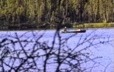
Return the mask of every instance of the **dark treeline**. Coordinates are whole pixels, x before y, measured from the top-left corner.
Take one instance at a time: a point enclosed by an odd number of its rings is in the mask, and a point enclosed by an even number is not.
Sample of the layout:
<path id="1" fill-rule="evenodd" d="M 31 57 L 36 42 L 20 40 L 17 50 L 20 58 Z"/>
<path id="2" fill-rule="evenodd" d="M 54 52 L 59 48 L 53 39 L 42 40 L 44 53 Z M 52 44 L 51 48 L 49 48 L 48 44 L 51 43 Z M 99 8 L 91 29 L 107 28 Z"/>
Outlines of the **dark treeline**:
<path id="1" fill-rule="evenodd" d="M 31 24 L 37 24 L 37 25 L 42 27 L 44 24 L 47 27 L 46 25 L 49 25 L 51 27 L 58 25 L 56 24 L 70 25 L 70 23 L 74 23 L 74 22 L 78 23 L 82 23 L 86 22 L 90 23 L 91 22 L 110 22 L 114 21 L 114 14 L 113 9 L 114 3 L 113 5 L 113 0 L 0 0 L 0 24 L 24 24 L 22 23 Z"/>

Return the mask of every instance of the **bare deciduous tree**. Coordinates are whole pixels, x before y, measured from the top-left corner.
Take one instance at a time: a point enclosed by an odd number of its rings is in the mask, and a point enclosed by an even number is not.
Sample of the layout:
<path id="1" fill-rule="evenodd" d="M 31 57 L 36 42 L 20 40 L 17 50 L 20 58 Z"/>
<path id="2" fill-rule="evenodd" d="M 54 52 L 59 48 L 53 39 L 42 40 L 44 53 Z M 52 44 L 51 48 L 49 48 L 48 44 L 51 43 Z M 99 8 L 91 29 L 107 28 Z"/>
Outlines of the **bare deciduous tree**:
<path id="1" fill-rule="evenodd" d="M 105 44 L 110 42 L 111 41 L 107 36 L 105 41 L 101 40 L 100 37 L 102 38 L 102 36 L 93 35 L 94 32 L 92 32 L 86 35 L 79 35 L 81 36 L 77 39 L 76 40 L 76 44 L 74 41 L 74 46 L 71 47 L 68 42 L 69 42 L 70 39 L 72 39 L 72 37 L 76 37 L 78 35 L 76 34 L 72 34 L 67 37 L 65 37 L 64 39 L 59 30 L 57 31 L 56 31 L 52 39 L 49 44 L 47 41 L 43 41 L 43 37 L 45 33 L 44 34 L 40 34 L 40 32 L 27 32 L 31 35 L 29 37 L 27 33 L 23 33 L 22 35 L 17 34 L 19 33 L 14 33 L 14 35 L 7 35 L 7 36 L 2 38 L 0 42 L 0 72 L 84 72 L 88 69 L 86 68 L 85 68 L 81 65 L 88 63 L 86 62 L 92 61 L 95 65 L 96 61 L 95 61 L 98 57 L 91 58 L 90 55 L 87 50 L 91 48 L 95 48 L 101 44 Z M 92 71 L 92 66 L 91 69 Z"/>

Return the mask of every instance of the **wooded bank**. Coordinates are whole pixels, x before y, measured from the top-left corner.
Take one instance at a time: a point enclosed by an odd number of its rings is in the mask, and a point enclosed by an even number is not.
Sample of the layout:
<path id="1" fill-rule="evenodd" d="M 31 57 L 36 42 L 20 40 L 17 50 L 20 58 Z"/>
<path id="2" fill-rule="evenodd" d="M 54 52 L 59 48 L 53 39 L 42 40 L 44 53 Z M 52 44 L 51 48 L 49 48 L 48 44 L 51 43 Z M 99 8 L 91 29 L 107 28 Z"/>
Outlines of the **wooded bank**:
<path id="1" fill-rule="evenodd" d="M 30 25 L 31 24 L 37 24 L 38 27 L 42 27 L 42 26 L 51 28 L 55 27 L 59 24 L 61 26 L 65 26 L 72 27 L 72 25 L 71 24 L 76 22 L 77 23 L 84 23 L 103 22 L 114 22 L 114 5 L 113 0 L 0 0 L 0 24 L 6 24 L 4 25 L 11 24 L 23 24 L 25 23 Z"/>

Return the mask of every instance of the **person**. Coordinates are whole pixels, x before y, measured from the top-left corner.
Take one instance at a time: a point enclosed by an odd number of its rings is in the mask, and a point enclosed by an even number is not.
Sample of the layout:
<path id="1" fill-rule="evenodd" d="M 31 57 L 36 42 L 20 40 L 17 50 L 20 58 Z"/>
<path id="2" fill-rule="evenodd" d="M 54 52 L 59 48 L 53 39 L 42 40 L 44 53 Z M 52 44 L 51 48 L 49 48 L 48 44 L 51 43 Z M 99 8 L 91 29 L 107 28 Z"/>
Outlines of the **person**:
<path id="1" fill-rule="evenodd" d="M 67 31 L 67 27 L 65 25 L 64 30 L 65 33 Z"/>
<path id="2" fill-rule="evenodd" d="M 81 29 L 77 29 L 77 31 L 81 31 Z"/>

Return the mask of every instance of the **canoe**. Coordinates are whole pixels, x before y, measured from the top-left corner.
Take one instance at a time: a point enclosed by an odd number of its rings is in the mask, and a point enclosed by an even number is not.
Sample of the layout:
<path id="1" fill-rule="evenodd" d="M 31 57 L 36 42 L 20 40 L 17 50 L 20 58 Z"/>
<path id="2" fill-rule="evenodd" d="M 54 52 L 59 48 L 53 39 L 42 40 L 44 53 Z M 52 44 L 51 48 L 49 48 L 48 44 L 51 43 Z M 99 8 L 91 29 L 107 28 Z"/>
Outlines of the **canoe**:
<path id="1" fill-rule="evenodd" d="M 85 30 L 71 30 L 67 31 L 62 31 L 62 33 L 85 33 L 87 31 Z"/>

